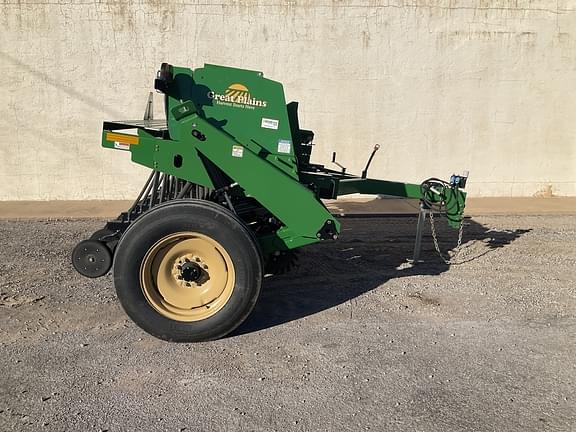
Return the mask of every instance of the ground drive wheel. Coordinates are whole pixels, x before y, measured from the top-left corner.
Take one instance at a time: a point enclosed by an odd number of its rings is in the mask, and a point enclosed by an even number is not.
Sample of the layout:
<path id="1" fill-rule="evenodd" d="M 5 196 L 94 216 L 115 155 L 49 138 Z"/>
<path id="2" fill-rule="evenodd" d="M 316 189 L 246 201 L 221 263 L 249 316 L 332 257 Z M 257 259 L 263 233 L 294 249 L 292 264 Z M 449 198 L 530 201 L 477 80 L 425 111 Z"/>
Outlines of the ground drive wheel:
<path id="1" fill-rule="evenodd" d="M 241 221 L 226 209 L 214 203 L 200 200 L 177 200 L 154 208 L 137 219 L 124 234 L 116 249 L 113 271 L 117 294 L 127 314 L 144 330 L 159 338 L 172 341 L 189 342 L 215 339 L 223 336 L 235 329 L 251 312 L 259 295 L 262 277 L 262 265 L 258 247 L 250 232 Z"/>

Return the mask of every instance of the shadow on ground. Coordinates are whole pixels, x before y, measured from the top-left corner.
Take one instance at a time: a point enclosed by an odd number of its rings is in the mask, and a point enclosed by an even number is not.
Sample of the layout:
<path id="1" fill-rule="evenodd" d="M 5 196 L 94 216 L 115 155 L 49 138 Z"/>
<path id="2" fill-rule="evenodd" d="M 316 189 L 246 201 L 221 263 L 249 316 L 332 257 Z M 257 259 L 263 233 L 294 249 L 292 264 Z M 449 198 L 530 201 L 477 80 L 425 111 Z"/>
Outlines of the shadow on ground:
<path id="1" fill-rule="evenodd" d="M 391 279 L 417 275 L 438 275 L 447 271 L 450 267 L 481 259 L 495 249 L 504 247 L 531 230 L 523 229 L 500 231 L 485 227 L 472 219 L 466 219 L 461 253 L 452 265 L 445 264 L 435 251 L 428 223 L 424 234 L 421 258 L 423 262 L 410 266 L 407 259 L 412 257 L 416 224 L 416 217 L 373 217 L 369 218 L 346 218 L 343 222 L 343 230 L 339 241 L 322 243 L 304 248 L 299 253 L 299 266 L 288 274 L 267 278 L 264 283 L 262 293 L 254 311 L 248 319 L 231 337 L 261 330 L 302 318 L 336 306 L 351 300 L 380 286 Z M 437 221 L 440 249 L 446 252 L 456 245 L 458 232 L 447 227 L 446 221 Z M 471 245 L 481 246 L 470 250 Z"/>

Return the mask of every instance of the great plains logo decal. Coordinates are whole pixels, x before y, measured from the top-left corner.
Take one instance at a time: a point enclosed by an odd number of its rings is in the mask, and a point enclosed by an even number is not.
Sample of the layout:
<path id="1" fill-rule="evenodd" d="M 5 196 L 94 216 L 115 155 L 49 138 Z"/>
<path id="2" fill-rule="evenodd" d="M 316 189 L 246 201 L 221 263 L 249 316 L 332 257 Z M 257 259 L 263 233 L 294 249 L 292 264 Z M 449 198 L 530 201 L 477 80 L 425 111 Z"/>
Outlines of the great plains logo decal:
<path id="1" fill-rule="evenodd" d="M 267 101 L 254 98 L 247 87 L 238 83 L 230 85 L 225 91 L 224 94 L 217 93 L 212 91 L 208 93 L 208 97 L 214 100 L 219 105 L 231 106 L 231 107 L 248 109 L 263 108 L 267 107 Z"/>

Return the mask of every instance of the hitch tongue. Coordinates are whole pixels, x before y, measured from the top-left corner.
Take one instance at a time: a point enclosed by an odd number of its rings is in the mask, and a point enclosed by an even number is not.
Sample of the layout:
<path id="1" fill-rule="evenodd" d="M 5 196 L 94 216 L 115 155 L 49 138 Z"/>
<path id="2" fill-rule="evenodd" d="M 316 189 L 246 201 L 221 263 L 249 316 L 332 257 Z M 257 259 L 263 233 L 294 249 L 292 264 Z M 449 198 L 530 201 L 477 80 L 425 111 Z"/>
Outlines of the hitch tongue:
<path id="1" fill-rule="evenodd" d="M 380 146 L 379 144 L 375 144 L 375 145 L 371 154 L 368 160 L 364 170 L 362 172 L 362 179 L 365 179 L 367 176 L 367 172 L 370 165 L 376 152 L 379 150 Z"/>

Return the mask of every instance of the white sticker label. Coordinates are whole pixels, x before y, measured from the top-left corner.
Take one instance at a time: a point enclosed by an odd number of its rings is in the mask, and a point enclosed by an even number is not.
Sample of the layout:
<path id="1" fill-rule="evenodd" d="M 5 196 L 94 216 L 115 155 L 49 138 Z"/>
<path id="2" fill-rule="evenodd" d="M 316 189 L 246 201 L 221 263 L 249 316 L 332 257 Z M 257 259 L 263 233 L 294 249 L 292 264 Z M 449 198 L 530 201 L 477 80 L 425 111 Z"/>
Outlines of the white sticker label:
<path id="1" fill-rule="evenodd" d="M 279 121 L 279 120 L 264 118 L 262 118 L 261 125 L 262 128 L 272 129 L 276 130 L 278 129 Z"/>
<path id="2" fill-rule="evenodd" d="M 128 150 L 130 149 L 130 145 L 126 144 L 116 141 L 114 143 L 114 147 L 115 149 Z"/>
<path id="3" fill-rule="evenodd" d="M 234 145 L 232 148 L 232 156 L 235 157 L 242 158 L 243 156 L 243 152 L 244 148 L 242 146 L 238 146 Z"/>
<path id="4" fill-rule="evenodd" d="M 277 149 L 278 153 L 290 153 L 291 151 L 291 141 L 289 140 L 279 140 Z"/>

